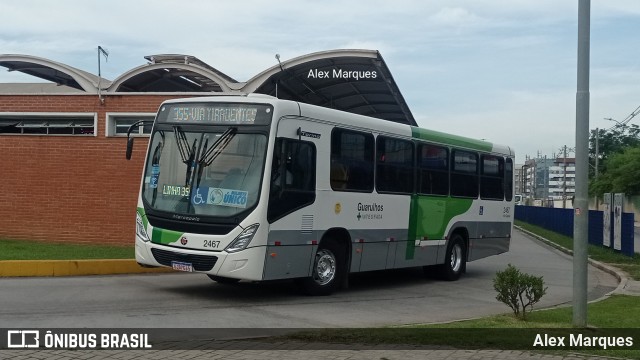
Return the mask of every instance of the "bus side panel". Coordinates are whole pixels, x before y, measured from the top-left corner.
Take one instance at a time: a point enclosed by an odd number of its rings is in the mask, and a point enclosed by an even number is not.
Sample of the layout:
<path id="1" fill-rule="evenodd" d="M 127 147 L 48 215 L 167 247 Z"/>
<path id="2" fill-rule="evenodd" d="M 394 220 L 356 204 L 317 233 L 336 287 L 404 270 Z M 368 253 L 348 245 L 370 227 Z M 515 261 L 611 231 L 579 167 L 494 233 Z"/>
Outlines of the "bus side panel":
<path id="1" fill-rule="evenodd" d="M 407 240 L 407 232 L 406 225 L 408 221 L 410 201 L 409 196 L 369 193 L 347 192 L 328 190 L 318 190 L 316 202 L 318 228 L 325 230 L 336 228 L 348 229 L 350 239 L 339 239 L 351 241 L 351 257 L 350 272 L 380 270 L 394 267 L 396 250 L 396 245 L 389 245 L 394 242 L 403 242 Z M 319 171 L 318 182 L 320 188 L 330 188 L 328 175 Z"/>
<path id="2" fill-rule="evenodd" d="M 270 280 L 291 278 L 306 277 L 310 275 L 310 265 L 317 246 L 307 244 L 295 246 L 268 246 L 266 250 L 264 274 L 264 280 Z"/>
<path id="3" fill-rule="evenodd" d="M 318 232 L 302 228 L 303 219 L 313 218 L 313 205 L 300 209 L 271 224 L 271 229 L 268 236 L 264 265 L 264 280 L 304 277 L 309 276 L 317 245 Z"/>
<path id="4" fill-rule="evenodd" d="M 446 236 L 451 228 L 450 224 L 455 217 L 468 213 L 473 203 L 473 199 L 466 199 L 436 196 L 413 195 L 412 200 L 409 227 L 409 240 L 404 248 L 405 252 L 399 251 L 396 255 L 396 267 L 433 265 L 443 263 L 446 249 Z"/>
<path id="5" fill-rule="evenodd" d="M 439 247 L 442 246 L 440 241 L 428 240 L 430 241 L 406 241 L 398 243 L 394 261 L 394 268 L 414 267 L 421 266 L 432 265 L 436 264 Z"/>
<path id="6" fill-rule="evenodd" d="M 402 228 L 400 229 L 378 229 L 368 230 L 364 229 L 358 230 L 351 230 L 350 235 L 354 242 L 353 244 L 351 270 L 353 272 L 364 271 L 381 270 L 394 268 L 396 252 L 398 241 L 404 241 L 407 233 L 406 229 Z"/>
<path id="7" fill-rule="evenodd" d="M 503 253 L 508 251 L 510 246 L 510 236 L 511 222 L 482 222 L 477 224 L 479 237 L 471 240 L 469 255 L 468 260 L 471 261 L 481 259 L 486 257 Z"/>

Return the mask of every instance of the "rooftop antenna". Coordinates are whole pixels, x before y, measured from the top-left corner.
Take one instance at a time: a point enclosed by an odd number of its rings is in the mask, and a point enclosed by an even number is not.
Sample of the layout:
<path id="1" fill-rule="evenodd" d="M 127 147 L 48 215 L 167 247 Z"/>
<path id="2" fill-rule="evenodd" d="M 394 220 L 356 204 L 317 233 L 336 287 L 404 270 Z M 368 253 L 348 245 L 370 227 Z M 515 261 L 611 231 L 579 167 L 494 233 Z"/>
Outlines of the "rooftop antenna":
<path id="1" fill-rule="evenodd" d="M 105 61 L 109 60 L 108 59 L 109 52 L 105 49 L 100 46 L 98 46 L 98 74 L 99 78 L 98 83 L 98 90 L 99 100 L 101 104 L 104 104 L 104 100 L 101 94 L 101 55 L 105 56 Z"/>
<path id="2" fill-rule="evenodd" d="M 284 69 L 281 62 L 280 61 L 280 54 L 275 54 L 275 57 L 278 62 L 278 63 L 280 67 L 281 71 L 284 71 Z M 275 86 L 275 95 L 277 99 L 278 97 L 278 86 L 279 80 L 277 80 Z"/>

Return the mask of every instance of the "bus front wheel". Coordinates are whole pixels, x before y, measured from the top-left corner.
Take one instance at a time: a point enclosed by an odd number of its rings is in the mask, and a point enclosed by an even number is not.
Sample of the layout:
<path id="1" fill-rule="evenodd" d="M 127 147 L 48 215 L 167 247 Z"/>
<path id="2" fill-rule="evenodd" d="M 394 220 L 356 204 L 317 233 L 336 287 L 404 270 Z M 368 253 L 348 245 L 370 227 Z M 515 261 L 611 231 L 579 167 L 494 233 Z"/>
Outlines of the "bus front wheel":
<path id="1" fill-rule="evenodd" d="M 440 274 L 443 279 L 449 281 L 453 281 L 458 280 L 465 269 L 466 265 L 466 248 L 464 238 L 456 232 L 450 239 L 445 256 L 445 263 L 440 266 Z"/>
<path id="2" fill-rule="evenodd" d="M 301 279 L 300 283 L 303 289 L 307 294 L 317 296 L 329 295 L 335 291 L 343 274 L 343 252 L 339 245 L 334 241 L 324 241 L 318 248 L 315 254 L 311 277 Z"/>

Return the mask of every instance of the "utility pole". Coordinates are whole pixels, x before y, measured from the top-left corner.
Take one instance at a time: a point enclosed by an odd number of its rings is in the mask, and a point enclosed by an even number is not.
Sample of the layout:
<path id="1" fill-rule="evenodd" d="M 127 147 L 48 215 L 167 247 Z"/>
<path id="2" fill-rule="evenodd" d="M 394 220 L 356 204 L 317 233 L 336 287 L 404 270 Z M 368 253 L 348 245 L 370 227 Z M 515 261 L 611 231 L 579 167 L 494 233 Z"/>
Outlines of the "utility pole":
<path id="1" fill-rule="evenodd" d="M 568 146 L 564 145 L 563 154 L 564 152 L 563 165 L 563 209 L 567 208 L 566 207 L 566 197 L 567 199 L 566 190 L 567 186 L 566 183 L 567 163 L 567 147 Z"/>
<path id="2" fill-rule="evenodd" d="M 597 181 L 598 176 L 599 162 L 599 128 L 596 128 L 596 133 L 595 152 L 595 178 Z"/>
<path id="3" fill-rule="evenodd" d="M 573 325 L 577 327 L 587 327 L 587 253 L 588 225 L 588 165 L 589 117 L 589 101 L 590 95 L 589 91 L 590 45 L 590 0 L 579 0 L 578 13 L 578 36 L 577 69 L 576 116 L 576 159 L 575 163 L 576 171 L 575 182 L 576 182 L 574 202 L 574 226 L 573 281 Z"/>
<path id="4" fill-rule="evenodd" d="M 547 155 L 545 155 L 544 158 L 544 169 L 545 173 L 544 178 L 544 206 L 549 207 L 548 201 L 549 197 L 548 195 L 549 191 L 548 189 L 549 181 L 549 166 L 547 160 Z"/>

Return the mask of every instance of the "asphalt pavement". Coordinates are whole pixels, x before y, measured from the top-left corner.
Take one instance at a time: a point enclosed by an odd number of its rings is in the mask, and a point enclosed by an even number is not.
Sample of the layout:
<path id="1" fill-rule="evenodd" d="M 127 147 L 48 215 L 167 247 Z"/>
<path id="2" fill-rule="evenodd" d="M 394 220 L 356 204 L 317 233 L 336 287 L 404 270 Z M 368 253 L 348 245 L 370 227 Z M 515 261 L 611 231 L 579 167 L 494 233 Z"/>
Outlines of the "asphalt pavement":
<path id="1" fill-rule="evenodd" d="M 241 360 L 277 358 L 283 360 L 304 358 L 308 360 L 321 359 L 351 360 L 362 359 L 377 359 L 384 360 L 401 359 L 405 360 L 424 359 L 456 360 L 469 359 L 503 360 L 510 359 L 544 360 L 603 359 L 607 357 L 575 354 L 561 355 L 520 350 L 472 350 L 444 349 L 440 347 L 414 347 L 386 345 L 382 346 L 360 346 L 356 344 L 312 344 L 292 341 L 282 342 L 271 342 L 267 344 L 259 339 L 247 340 L 234 340 L 220 341 L 219 350 L 199 350 L 207 347 L 210 342 L 204 341 L 200 344 L 195 342 L 189 346 L 194 350 L 34 350 L 0 350 L 0 358 L 25 359 L 167 359 L 234 359 Z M 625 274 L 605 264 L 590 262 L 595 266 L 614 275 L 620 283 L 613 293 L 640 295 L 640 282 L 629 280 Z"/>

